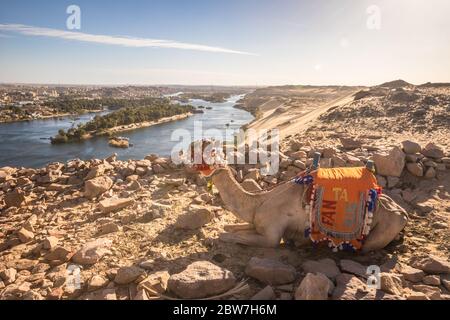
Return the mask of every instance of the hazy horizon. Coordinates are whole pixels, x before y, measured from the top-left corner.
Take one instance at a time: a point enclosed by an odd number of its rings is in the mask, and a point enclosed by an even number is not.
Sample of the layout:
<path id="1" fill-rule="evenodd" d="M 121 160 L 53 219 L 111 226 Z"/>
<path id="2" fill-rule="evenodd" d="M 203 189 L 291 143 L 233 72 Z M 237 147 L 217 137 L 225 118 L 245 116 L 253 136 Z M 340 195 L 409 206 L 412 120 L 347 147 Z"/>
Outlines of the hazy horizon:
<path id="1" fill-rule="evenodd" d="M 105 1 L 28 1 L 0 1 L 0 83 L 71 85 L 101 85 L 106 86 L 139 85 L 161 86 L 174 85 L 238 86 L 299 85 L 326 85 L 371 86 L 398 79 L 415 84 L 430 82 L 450 82 L 450 42 L 448 38 L 450 2 L 443 0 L 422 1 L 418 0 L 328 1 L 321 0 L 312 2 L 289 0 L 276 1 L 262 0 L 216 2 L 204 1 L 135 1 L 109 3 Z M 77 4 L 81 10 L 81 28 L 77 30 L 66 29 L 67 6 Z"/>

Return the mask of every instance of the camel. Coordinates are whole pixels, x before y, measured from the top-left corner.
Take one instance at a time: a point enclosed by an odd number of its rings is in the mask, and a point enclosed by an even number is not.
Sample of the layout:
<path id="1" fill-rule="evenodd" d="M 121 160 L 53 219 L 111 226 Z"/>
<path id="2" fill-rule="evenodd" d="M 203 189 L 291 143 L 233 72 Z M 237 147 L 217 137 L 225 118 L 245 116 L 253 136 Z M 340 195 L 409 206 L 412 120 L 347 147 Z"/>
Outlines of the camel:
<path id="1" fill-rule="evenodd" d="M 230 211 L 237 217 L 247 223 L 245 224 L 232 225 L 225 227 L 226 232 L 219 235 L 222 241 L 258 247 L 276 247 L 280 244 L 281 240 L 294 242 L 298 246 L 310 244 L 312 240 L 304 236 L 305 223 L 307 222 L 308 213 L 303 205 L 304 186 L 289 181 L 281 184 L 268 191 L 254 193 L 248 192 L 236 181 L 230 167 L 222 167 L 216 169 L 209 175 L 214 185 L 218 190 L 221 198 Z M 371 229 L 362 247 L 363 252 L 375 251 L 383 248 L 396 238 L 406 225 L 408 218 L 407 212 L 386 195 L 382 194 L 379 198 L 379 205 L 374 213 Z"/>

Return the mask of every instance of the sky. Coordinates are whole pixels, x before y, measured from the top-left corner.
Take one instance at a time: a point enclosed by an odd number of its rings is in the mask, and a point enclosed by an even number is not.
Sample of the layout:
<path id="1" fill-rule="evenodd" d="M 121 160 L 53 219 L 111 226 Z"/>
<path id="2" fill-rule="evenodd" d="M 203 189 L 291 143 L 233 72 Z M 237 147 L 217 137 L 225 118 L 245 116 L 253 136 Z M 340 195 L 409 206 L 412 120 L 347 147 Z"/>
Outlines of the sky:
<path id="1" fill-rule="evenodd" d="M 427 82 L 450 82 L 450 1 L 446 0 L 270 0 L 130 0 L 126 1 L 78 0 L 28 0 L 0 0 L 0 83 L 86 84 L 120 85 L 124 84 L 243 85 L 256 86 L 294 84 L 373 85 L 401 78 L 415 84 Z M 71 16 L 66 10 L 71 4 L 80 7 L 80 29 L 67 29 L 67 21 Z"/>

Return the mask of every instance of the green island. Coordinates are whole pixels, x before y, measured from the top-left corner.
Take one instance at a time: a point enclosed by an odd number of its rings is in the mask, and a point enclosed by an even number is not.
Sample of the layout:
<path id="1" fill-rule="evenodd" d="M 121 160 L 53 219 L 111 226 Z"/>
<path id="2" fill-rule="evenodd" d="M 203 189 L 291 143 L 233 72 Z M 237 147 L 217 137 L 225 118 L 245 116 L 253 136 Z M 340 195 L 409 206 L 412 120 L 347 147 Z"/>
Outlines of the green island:
<path id="1" fill-rule="evenodd" d="M 174 98 L 176 100 L 184 102 L 188 102 L 191 99 L 199 99 L 213 103 L 223 103 L 227 101 L 227 99 L 232 95 L 229 93 L 223 92 L 201 93 L 190 92 L 188 93 L 184 93 Z"/>
<path id="2" fill-rule="evenodd" d="M 119 100 L 120 103 L 110 104 L 109 108 L 116 108 L 120 105 L 120 109 L 103 116 L 96 116 L 89 122 L 71 128 L 66 131 L 61 129 L 55 137 L 51 138 L 52 144 L 75 142 L 86 140 L 94 136 L 105 135 L 111 136 L 116 132 L 150 126 L 159 122 L 165 119 L 169 121 L 180 119 L 191 114 L 194 110 L 193 106 L 187 105 L 172 104 L 169 99 L 151 98 L 134 100 Z"/>

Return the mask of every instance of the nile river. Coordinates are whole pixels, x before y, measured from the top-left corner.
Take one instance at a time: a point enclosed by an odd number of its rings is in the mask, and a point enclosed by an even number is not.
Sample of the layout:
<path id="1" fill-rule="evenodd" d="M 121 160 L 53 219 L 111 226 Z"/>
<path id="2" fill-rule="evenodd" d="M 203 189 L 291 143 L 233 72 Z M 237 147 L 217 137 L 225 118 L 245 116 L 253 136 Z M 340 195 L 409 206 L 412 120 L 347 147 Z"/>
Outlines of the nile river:
<path id="1" fill-rule="evenodd" d="M 87 114 L 80 116 L 75 120 L 71 117 L 56 119 L 35 120 L 27 122 L 21 122 L 0 124 L 0 167 L 6 166 L 23 167 L 42 167 L 52 162 L 63 162 L 77 158 L 85 160 L 95 158 L 99 159 L 107 157 L 113 153 L 117 153 L 120 160 L 134 159 L 142 159 L 147 155 L 153 153 L 163 156 L 170 156 L 172 148 L 180 141 L 171 141 L 172 132 L 177 129 L 186 129 L 193 135 L 194 123 L 202 122 L 202 130 L 217 129 L 224 133 L 227 129 L 236 130 L 253 120 L 253 116 L 247 112 L 233 107 L 242 96 L 233 96 L 223 103 L 211 103 L 201 100 L 191 100 L 190 105 L 209 107 L 211 109 L 203 109 L 204 113 L 194 115 L 185 119 L 121 133 L 120 135 L 129 138 L 133 146 L 127 149 L 118 149 L 109 147 L 107 137 L 96 137 L 85 142 L 56 145 L 52 145 L 48 138 L 55 135 L 59 129 L 68 129 L 76 123 L 89 121 L 95 114 Z"/>

